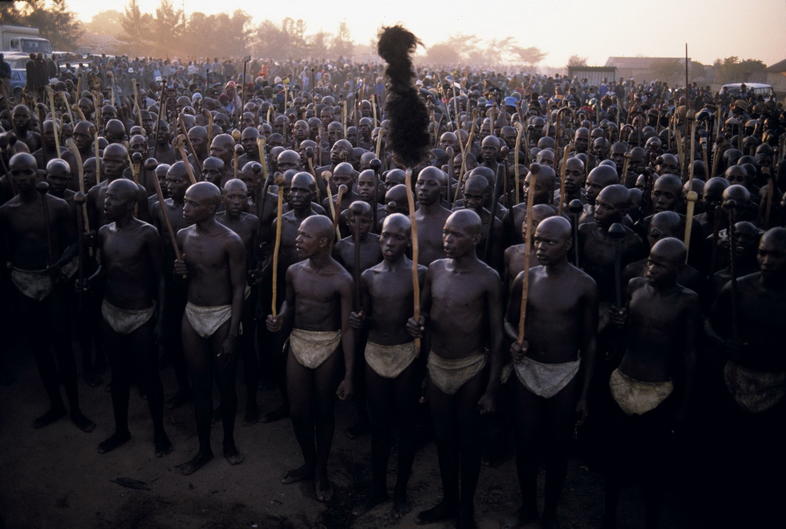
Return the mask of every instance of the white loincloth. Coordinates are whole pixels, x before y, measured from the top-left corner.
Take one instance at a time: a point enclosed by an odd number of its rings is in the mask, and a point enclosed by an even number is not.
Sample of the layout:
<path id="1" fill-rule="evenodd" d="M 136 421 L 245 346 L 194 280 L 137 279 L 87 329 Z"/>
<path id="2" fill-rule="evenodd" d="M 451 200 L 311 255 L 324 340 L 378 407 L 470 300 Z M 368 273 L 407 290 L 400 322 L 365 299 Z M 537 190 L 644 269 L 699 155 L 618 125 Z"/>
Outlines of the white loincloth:
<path id="1" fill-rule="evenodd" d="M 383 345 L 368 341 L 364 351 L 364 357 L 369 367 L 378 375 L 385 378 L 395 378 L 409 366 L 418 354 L 414 341 L 407 342 L 403 344 L 389 345 Z"/>
<path id="2" fill-rule="evenodd" d="M 724 367 L 724 378 L 726 386 L 737 404 L 746 411 L 753 413 L 760 413 L 771 408 L 780 402 L 786 392 L 786 371 L 763 371 L 744 367 L 729 360 Z"/>
<path id="3" fill-rule="evenodd" d="M 311 369 L 316 369 L 336 351 L 341 340 L 341 330 L 329 331 L 313 331 L 294 328 L 289 337 L 289 348 L 297 362 L 304 367 Z"/>
<path id="4" fill-rule="evenodd" d="M 558 393 L 571 382 L 578 372 L 580 367 L 580 358 L 574 361 L 558 363 L 543 363 L 528 357 L 524 356 L 520 362 L 514 363 L 513 367 L 519 380 L 525 388 L 536 395 L 545 398 L 550 398 Z"/>
<path id="5" fill-rule="evenodd" d="M 609 383 L 612 396 L 623 412 L 627 415 L 642 415 L 657 408 L 673 391 L 673 381 L 648 382 L 635 379 L 625 374 L 618 368 L 613 371 L 610 377 Z"/>
<path id="6" fill-rule="evenodd" d="M 247 283 L 244 288 L 244 292 L 243 299 L 247 301 L 251 294 L 251 288 Z"/>
<path id="7" fill-rule="evenodd" d="M 232 315 L 232 305 L 211 306 L 205 307 L 196 305 L 188 302 L 185 307 L 185 313 L 188 321 L 196 333 L 201 337 L 206 339 L 213 335 L 223 324 L 231 319 Z"/>
<path id="8" fill-rule="evenodd" d="M 427 363 L 428 370 L 431 381 L 445 394 L 452 395 L 456 393 L 464 384 L 481 371 L 486 366 L 487 360 L 487 355 L 478 353 L 469 355 L 458 359 L 447 359 L 431 351 Z"/>
<path id="9" fill-rule="evenodd" d="M 155 305 L 144 309 L 124 309 L 116 306 L 104 299 L 101 306 L 101 313 L 105 322 L 118 334 L 125 335 L 129 335 L 144 325 L 151 319 L 155 312 Z"/>
<path id="10" fill-rule="evenodd" d="M 79 266 L 79 260 L 78 256 L 72 259 L 66 263 L 62 266 L 61 271 L 62 275 L 70 279 L 75 275 L 78 270 Z"/>
<path id="11" fill-rule="evenodd" d="M 41 301 L 47 297 L 52 292 L 54 284 L 49 272 L 44 270 L 28 270 L 12 267 L 11 272 L 11 280 L 20 293 L 29 298 L 37 301 Z"/>

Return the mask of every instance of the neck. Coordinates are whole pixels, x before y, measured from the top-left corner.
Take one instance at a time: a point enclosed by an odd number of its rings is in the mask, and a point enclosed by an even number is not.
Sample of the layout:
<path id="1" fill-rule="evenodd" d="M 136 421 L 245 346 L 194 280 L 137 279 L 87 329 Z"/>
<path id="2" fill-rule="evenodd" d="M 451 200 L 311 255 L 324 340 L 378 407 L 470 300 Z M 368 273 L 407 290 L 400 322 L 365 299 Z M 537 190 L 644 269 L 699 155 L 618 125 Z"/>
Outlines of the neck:
<path id="1" fill-rule="evenodd" d="M 115 223 L 118 228 L 124 228 L 133 222 L 134 218 L 131 212 L 127 212 L 126 214 L 119 218 L 115 220 Z"/>
<path id="2" fill-rule="evenodd" d="M 473 264 L 477 262 L 478 260 L 475 249 L 462 256 L 452 258 L 453 268 L 458 270 L 470 268 Z"/>
<path id="3" fill-rule="evenodd" d="M 418 203 L 419 208 L 423 213 L 428 214 L 433 213 L 439 210 L 441 206 L 438 200 L 433 203 L 428 204 L 421 202 Z"/>
<path id="4" fill-rule="evenodd" d="M 35 201 L 36 197 L 38 196 L 38 192 L 34 189 L 29 190 L 20 190 L 19 195 L 20 199 L 24 202 L 31 202 Z"/>
<path id="5" fill-rule="evenodd" d="M 406 265 L 408 260 L 403 252 L 401 253 L 384 259 L 384 261 L 390 270 L 397 270 L 402 267 Z"/>
<path id="6" fill-rule="evenodd" d="M 330 251 L 322 251 L 318 253 L 313 255 L 308 259 L 313 267 L 318 269 L 326 267 L 331 259 Z"/>
<path id="7" fill-rule="evenodd" d="M 563 256 L 563 258 L 555 263 L 545 265 L 545 269 L 548 275 L 554 274 L 558 274 L 568 269 L 570 265 L 569 264 L 566 256 Z"/>
<path id="8" fill-rule="evenodd" d="M 198 232 L 205 232 L 210 230 L 216 223 L 214 214 L 202 220 L 195 223 L 196 228 Z"/>
<path id="9" fill-rule="evenodd" d="M 311 203 L 309 202 L 303 205 L 303 206 L 295 208 L 296 207 L 292 207 L 292 210 L 297 218 L 302 219 L 307 217 L 311 209 Z"/>

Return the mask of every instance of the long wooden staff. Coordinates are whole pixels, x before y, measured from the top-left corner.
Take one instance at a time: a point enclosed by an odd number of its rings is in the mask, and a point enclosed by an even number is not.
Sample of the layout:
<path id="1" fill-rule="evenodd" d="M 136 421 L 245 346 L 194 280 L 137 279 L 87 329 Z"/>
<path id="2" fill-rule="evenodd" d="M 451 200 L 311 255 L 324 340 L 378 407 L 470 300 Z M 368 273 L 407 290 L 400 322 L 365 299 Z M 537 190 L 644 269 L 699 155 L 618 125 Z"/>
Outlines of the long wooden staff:
<path id="1" fill-rule="evenodd" d="M 688 261 L 693 221 L 694 219 L 694 215 L 695 205 L 698 199 L 698 194 L 691 189 L 686 195 L 687 204 L 684 237 L 684 243 L 686 247 L 686 264 Z"/>
<path id="2" fill-rule="evenodd" d="M 514 172 L 515 188 L 514 190 L 515 204 L 520 203 L 520 188 L 521 184 L 520 177 L 520 149 L 524 125 L 519 121 L 514 150 Z"/>
<path id="3" fill-rule="evenodd" d="M 322 172 L 321 176 L 325 180 L 326 184 L 326 190 L 330 213 L 333 220 L 334 228 L 337 236 L 337 240 L 340 240 L 340 232 L 337 227 L 337 215 L 335 205 L 333 200 L 332 191 L 330 185 L 330 179 L 333 175 L 328 170 Z"/>
<path id="4" fill-rule="evenodd" d="M 525 326 L 529 288 L 529 271 L 530 255 L 533 231 L 532 220 L 534 201 L 534 191 L 537 180 L 537 174 L 540 167 L 534 164 L 530 168 L 530 180 L 529 191 L 527 194 L 527 208 L 524 220 L 527 224 L 527 230 L 525 236 L 523 262 L 523 269 L 522 286 L 518 327 L 517 342 L 520 346 L 524 342 L 526 335 L 525 330 Z"/>
<path id="5" fill-rule="evenodd" d="M 194 157 L 196 167 L 196 173 L 195 173 L 199 180 L 202 180 L 201 167 L 202 160 L 200 160 L 199 156 L 195 149 L 191 140 L 188 135 L 188 131 L 182 118 L 181 114 L 177 119 L 180 125 L 183 132 L 183 135 L 189 146 L 189 148 Z"/>
<path id="6" fill-rule="evenodd" d="M 47 89 L 53 128 L 56 151 L 56 156 L 60 158 L 60 140 L 58 128 L 58 122 L 57 117 L 55 112 L 54 95 L 54 90 L 48 86 Z"/>
<path id="7" fill-rule="evenodd" d="M 99 150 L 100 145 L 99 138 L 99 134 L 96 129 L 94 140 L 94 152 L 96 163 L 96 184 L 101 183 L 101 158 Z"/>
<path id="8" fill-rule="evenodd" d="M 378 123 L 378 119 L 376 102 L 376 98 L 375 94 L 371 94 L 371 101 L 373 117 L 373 123 L 375 128 L 377 127 Z M 379 157 L 378 155 L 377 153 L 377 157 Z"/>
<path id="9" fill-rule="evenodd" d="M 567 144 L 564 148 L 563 156 L 560 164 L 560 197 L 558 207 L 558 214 L 562 216 L 566 199 L 565 195 L 566 175 L 566 167 L 569 156 L 571 149 L 571 144 Z"/>
<path id="10" fill-rule="evenodd" d="M 419 248 L 417 224 L 414 196 L 412 189 L 412 169 L 407 169 L 405 173 L 405 182 L 409 217 L 411 225 L 412 263 L 411 268 L 411 278 L 413 290 L 413 316 L 415 320 L 419 320 L 421 315 L 420 289 L 418 269 L 419 255 Z M 414 342 L 416 351 L 420 351 L 421 341 L 419 338 L 415 338 Z"/>
<path id="11" fill-rule="evenodd" d="M 259 192 L 261 193 L 261 197 L 258 197 L 256 201 L 257 213 L 257 217 L 261 220 L 263 215 L 268 193 L 267 192 L 270 183 L 269 180 L 269 169 L 267 164 L 266 151 L 266 140 L 264 136 L 259 136 L 257 139 L 257 145 L 260 163 L 262 167 L 262 171 L 263 185 L 258 185 Z"/>
<path id="12" fill-rule="evenodd" d="M 133 88 L 133 95 L 137 113 L 137 117 L 139 121 L 139 124 L 141 127 L 143 122 L 142 118 L 141 109 L 139 102 L 138 89 L 138 81 L 134 80 L 132 84 Z"/>
<path id="13" fill-rule="evenodd" d="M 687 177 L 686 181 L 690 181 L 693 177 L 694 172 L 694 168 L 695 148 L 696 144 L 695 140 L 696 136 L 697 122 L 692 115 L 688 118 L 691 123 L 690 128 L 690 132 L 691 136 L 690 141 L 690 153 L 689 158 L 686 159 L 687 167 Z"/>
<path id="14" fill-rule="evenodd" d="M 334 228 L 336 232 L 336 240 L 340 240 L 341 236 L 339 224 L 339 217 L 342 211 L 341 208 L 341 204 L 344 196 L 348 190 L 347 186 L 345 184 L 341 184 L 338 189 L 336 196 L 336 206 L 332 210 L 335 214 L 333 221 Z"/>
<path id="15" fill-rule="evenodd" d="M 175 232 L 173 228 L 169 217 L 166 211 L 166 205 L 165 200 L 158 177 L 154 175 L 152 179 L 158 200 L 160 213 L 170 239 L 171 244 L 177 260 L 182 260 L 182 255 L 178 246 Z"/>
<path id="16" fill-rule="evenodd" d="M 275 318 L 277 314 L 278 268 L 280 251 L 282 227 L 283 203 L 284 190 L 283 181 L 279 181 L 278 184 L 275 240 L 274 246 L 272 268 L 272 286 L 271 313 Z"/>
<path id="17" fill-rule="evenodd" d="M 182 141 L 177 143 L 177 150 L 185 166 L 187 174 L 192 185 L 198 182 L 193 171 L 192 164 L 189 162 L 187 154 L 183 145 Z"/>
<path id="18" fill-rule="evenodd" d="M 61 97 L 64 103 L 70 119 L 71 125 L 73 127 L 75 126 L 75 122 L 73 112 L 66 95 L 66 92 L 58 92 Z"/>
<path id="19" fill-rule="evenodd" d="M 78 174 L 78 188 L 80 193 L 84 194 L 85 192 L 84 170 L 83 163 L 80 152 L 73 139 L 71 138 L 66 140 L 66 146 L 75 158 Z M 90 227 L 89 219 L 87 211 L 86 203 L 82 202 L 80 209 L 83 220 L 83 224 L 85 231 L 90 232 Z"/>

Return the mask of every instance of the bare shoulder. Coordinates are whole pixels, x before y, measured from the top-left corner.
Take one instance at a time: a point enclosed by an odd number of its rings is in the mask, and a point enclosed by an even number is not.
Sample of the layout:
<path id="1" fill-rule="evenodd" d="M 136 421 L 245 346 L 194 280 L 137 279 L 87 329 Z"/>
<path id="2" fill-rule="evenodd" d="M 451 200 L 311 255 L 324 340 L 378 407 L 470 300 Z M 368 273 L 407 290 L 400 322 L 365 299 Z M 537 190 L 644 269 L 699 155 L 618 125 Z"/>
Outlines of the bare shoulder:
<path id="1" fill-rule="evenodd" d="M 630 279 L 628 283 L 628 292 L 632 293 L 648 285 L 648 281 L 646 278 L 638 276 L 640 277 L 635 277 Z"/>
<path id="2" fill-rule="evenodd" d="M 578 283 L 583 289 L 596 291 L 597 287 L 596 281 L 592 277 L 582 270 L 578 268 L 573 265 L 572 264 L 570 269 L 573 276 Z"/>
<path id="3" fill-rule="evenodd" d="M 480 276 L 488 285 L 496 288 L 499 287 L 500 276 L 498 272 L 484 262 L 479 261 L 478 271 Z"/>
<path id="4" fill-rule="evenodd" d="M 153 225 L 149 223 L 144 221 L 140 221 L 140 230 L 146 238 L 158 238 L 159 232 L 157 228 Z"/>
<path id="5" fill-rule="evenodd" d="M 444 258 L 442 259 L 438 259 L 430 263 L 427 270 L 429 275 L 440 272 L 445 270 L 446 264 L 448 259 Z"/>

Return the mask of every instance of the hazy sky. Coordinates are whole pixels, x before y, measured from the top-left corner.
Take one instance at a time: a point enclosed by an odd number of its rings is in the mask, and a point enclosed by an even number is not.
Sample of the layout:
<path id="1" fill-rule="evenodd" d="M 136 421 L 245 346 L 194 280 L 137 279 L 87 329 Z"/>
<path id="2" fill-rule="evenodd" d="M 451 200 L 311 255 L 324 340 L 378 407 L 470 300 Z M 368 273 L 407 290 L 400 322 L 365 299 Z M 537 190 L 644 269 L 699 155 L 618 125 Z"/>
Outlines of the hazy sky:
<path id="1" fill-rule="evenodd" d="M 243 9 L 256 20 L 268 18 L 276 22 L 287 16 L 305 19 L 308 34 L 321 30 L 335 32 L 340 21 L 346 21 L 355 42 L 368 43 L 382 24 L 403 23 L 427 45 L 437 43 L 456 33 L 474 34 L 486 39 L 514 36 L 522 46 L 536 46 L 548 53 L 543 64 L 563 66 L 572 54 L 588 57 L 589 64 L 603 64 L 610 55 L 682 56 L 686 40 L 691 58 L 707 64 L 720 57 L 735 55 L 744 58 L 757 58 L 769 65 L 786 58 L 786 0 L 754 0 L 750 2 L 735 0 L 662 0 L 645 2 L 641 0 L 540 0 L 505 0 L 491 3 L 463 0 L 440 2 L 427 0 L 361 1 L 357 0 L 321 1 L 288 0 L 284 2 L 175 0 L 176 7 L 207 13 L 226 12 Z M 82 20 L 89 21 L 94 14 L 109 8 L 122 9 L 124 0 L 110 3 L 103 0 L 66 0 Z M 160 0 L 137 0 L 142 9 L 153 12 Z M 285 6 L 285 11 L 277 12 L 273 8 L 276 4 Z"/>

